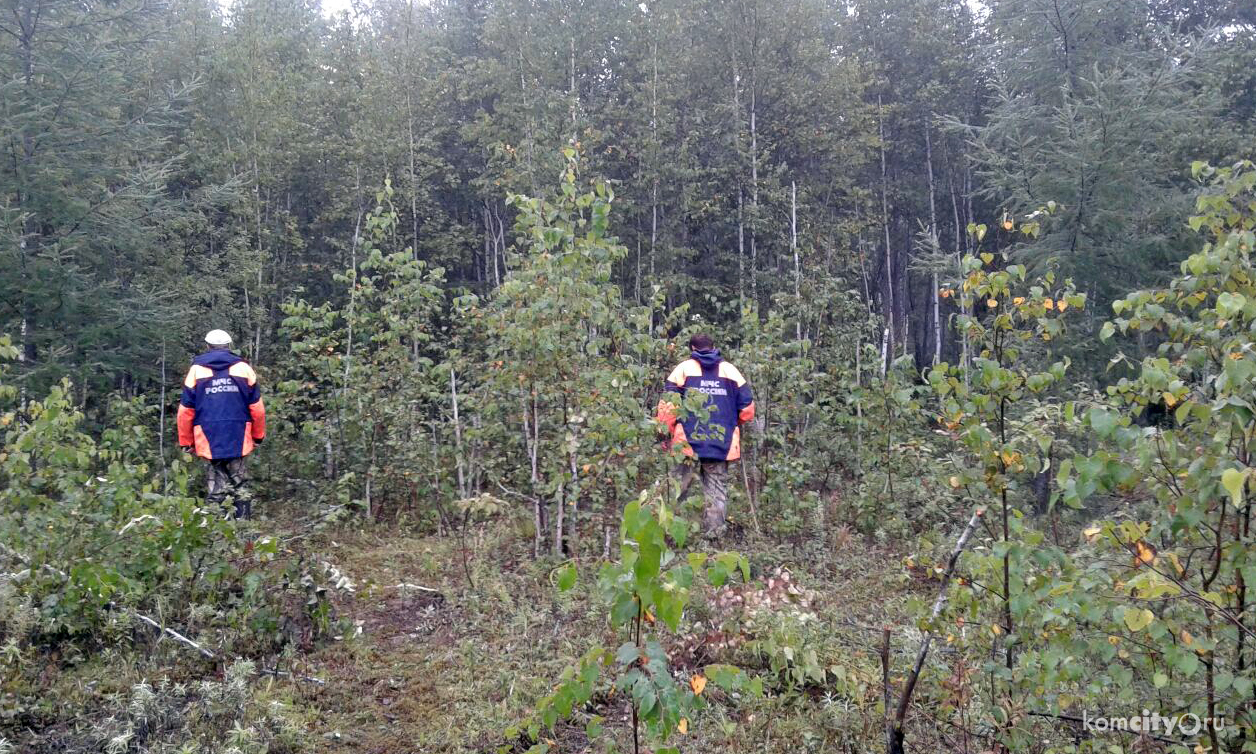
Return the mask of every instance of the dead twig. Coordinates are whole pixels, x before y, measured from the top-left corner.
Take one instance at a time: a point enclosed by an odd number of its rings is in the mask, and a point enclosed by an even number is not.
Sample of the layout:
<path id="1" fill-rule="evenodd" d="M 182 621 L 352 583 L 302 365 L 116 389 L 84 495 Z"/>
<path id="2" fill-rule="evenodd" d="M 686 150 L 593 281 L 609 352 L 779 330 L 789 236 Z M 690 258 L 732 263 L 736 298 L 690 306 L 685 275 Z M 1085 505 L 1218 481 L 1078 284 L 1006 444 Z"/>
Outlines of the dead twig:
<path id="1" fill-rule="evenodd" d="M 903 754 L 904 722 L 913 692 L 923 668 L 930 646 L 933 634 L 931 630 L 925 633 L 912 670 L 906 680 L 892 721 L 888 722 L 886 727 L 887 743 L 888 754 Z M 985 512 L 985 508 L 976 508 L 951 553 L 948 560 L 931 613 L 930 622 L 937 622 L 947 598 L 947 589 L 961 554 Z"/>

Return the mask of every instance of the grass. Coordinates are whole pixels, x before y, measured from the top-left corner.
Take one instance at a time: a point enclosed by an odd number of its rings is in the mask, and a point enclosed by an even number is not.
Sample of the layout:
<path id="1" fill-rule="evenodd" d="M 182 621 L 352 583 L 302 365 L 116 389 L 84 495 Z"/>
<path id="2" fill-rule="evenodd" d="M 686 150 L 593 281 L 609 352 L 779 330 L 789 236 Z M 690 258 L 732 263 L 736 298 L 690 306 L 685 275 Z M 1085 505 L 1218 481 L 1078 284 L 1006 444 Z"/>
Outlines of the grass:
<path id="1" fill-rule="evenodd" d="M 592 588 L 596 563 L 582 562 L 580 586 L 561 595 L 551 582 L 552 563 L 531 560 L 530 542 L 504 527 L 478 531 L 470 562 L 474 585 L 467 582 L 457 540 L 377 530 L 338 534 L 317 545 L 335 565 L 361 582 L 356 596 L 340 608 L 363 628 L 359 637 L 322 648 L 302 661 L 302 672 L 327 679 L 326 686 L 302 685 L 300 698 L 314 713 L 320 751 L 389 754 L 404 752 L 489 752 L 527 748 L 504 737 L 503 730 L 525 718 L 566 667 L 594 643 L 613 647 L 624 640 L 609 629 L 602 603 Z M 826 666 L 840 667 L 854 678 L 879 678 L 876 630 L 887 621 L 901 621 L 913 582 L 903 576 L 899 553 L 847 540 L 834 551 L 781 549 L 745 540 L 732 544 L 749 555 L 758 575 L 786 565 L 812 597 L 815 625 L 808 633 Z M 852 751 L 879 713 L 874 709 L 879 689 L 858 699 L 842 698 L 830 690 L 811 688 L 742 703 L 729 700 L 711 706 L 680 741 L 687 750 L 838 751 L 845 736 Z M 604 699 L 596 712 L 606 718 L 605 728 L 621 751 L 632 748 L 624 698 Z M 582 735 L 584 715 L 577 715 L 576 724 L 542 736 L 562 751 L 599 750 Z M 711 613 L 711 590 L 696 595 L 687 624 Z M 712 657 L 751 665 L 763 663 L 744 647 Z M 663 637 L 665 646 L 680 651 L 682 637 Z M 407 583 L 439 590 L 441 597 L 407 587 Z"/>
<path id="2" fill-rule="evenodd" d="M 530 538 L 505 521 L 479 525 L 468 537 L 465 565 L 459 538 L 417 534 L 403 526 L 343 524 L 292 544 L 315 561 L 326 561 L 353 582 L 353 592 L 336 594 L 336 611 L 354 630 L 279 663 L 291 676 L 257 678 L 250 703 L 260 709 L 278 702 L 303 733 L 290 749 L 316 752 L 368 754 L 525 751 L 530 742 L 505 737 L 506 729 L 527 717 L 538 699 L 548 693 L 566 666 L 596 643 L 613 648 L 625 639 L 611 630 L 595 586 L 596 560 L 581 560 L 578 587 L 561 595 L 552 583 L 556 562 L 532 559 Z M 824 681 L 789 690 L 774 687 L 759 699 L 733 699 L 712 694 L 711 705 L 671 742 L 686 751 L 865 751 L 881 742 L 879 630 L 883 624 L 909 625 L 908 598 L 930 589 L 901 566 L 904 554 L 839 530 L 823 542 L 813 539 L 782 545 L 743 534 L 726 545 L 749 556 L 758 585 L 782 566 L 808 595 L 810 619 L 796 639 L 801 649 L 814 649 L 820 665 L 831 671 Z M 139 634 L 121 639 L 116 650 L 68 663 L 62 658 L 34 658 L 43 671 L 27 668 L 25 692 L 51 701 L 27 705 L 21 720 L 1 720 L 0 734 L 24 752 L 99 751 L 89 731 L 125 705 L 131 688 L 142 681 L 178 683 L 222 676 L 223 667 L 199 660 L 175 643 Z M 595 708 L 577 712 L 572 721 L 542 735 L 555 752 L 631 751 L 628 705 L 622 695 L 602 694 Z M 709 627 L 720 611 L 712 589 L 697 589 L 678 636 L 658 635 L 683 675 L 696 648 L 701 661 L 732 662 L 769 675 L 768 658 L 745 642 L 733 647 L 704 646 L 704 634 L 691 628 L 698 621 Z M 896 636 L 895 675 L 905 672 L 915 648 L 915 628 L 900 628 Z M 605 734 L 594 742 L 585 737 L 584 724 L 595 713 L 604 718 Z M 773 621 L 759 618 L 756 638 L 769 638 Z M 258 522 L 261 526 L 286 527 L 283 522 Z M 275 744 L 257 751 L 287 751 Z M 155 747 L 133 751 L 179 751 Z"/>

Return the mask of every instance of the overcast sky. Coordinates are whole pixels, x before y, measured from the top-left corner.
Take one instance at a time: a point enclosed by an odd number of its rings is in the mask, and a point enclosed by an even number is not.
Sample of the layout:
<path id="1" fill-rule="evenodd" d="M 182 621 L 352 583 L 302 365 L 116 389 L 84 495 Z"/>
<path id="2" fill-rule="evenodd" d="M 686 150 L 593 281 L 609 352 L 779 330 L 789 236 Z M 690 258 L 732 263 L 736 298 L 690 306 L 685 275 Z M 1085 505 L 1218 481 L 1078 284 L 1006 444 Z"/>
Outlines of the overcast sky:
<path id="1" fill-rule="evenodd" d="M 329 16 L 337 14 L 341 11 L 349 9 L 352 0 L 322 0 L 322 7 L 325 15 Z"/>

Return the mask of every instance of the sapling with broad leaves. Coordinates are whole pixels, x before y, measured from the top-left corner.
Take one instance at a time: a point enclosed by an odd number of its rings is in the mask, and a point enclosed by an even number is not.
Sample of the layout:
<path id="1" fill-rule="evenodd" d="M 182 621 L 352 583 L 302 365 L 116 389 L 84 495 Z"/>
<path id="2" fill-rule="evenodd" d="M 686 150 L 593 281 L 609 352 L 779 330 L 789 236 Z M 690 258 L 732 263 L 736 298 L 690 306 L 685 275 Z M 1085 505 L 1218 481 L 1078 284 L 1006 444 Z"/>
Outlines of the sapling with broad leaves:
<path id="1" fill-rule="evenodd" d="M 706 705 L 708 682 L 728 693 L 761 695 L 763 682 L 728 664 L 711 664 L 682 681 L 673 670 L 661 640 L 662 630 L 678 631 L 696 579 L 701 574 L 715 588 L 735 577 L 749 581 L 749 562 L 736 552 L 681 554 L 696 525 L 670 508 L 668 482 L 658 482 L 625 507 L 621 518 L 619 560 L 601 565 L 596 583 L 609 610 L 610 625 L 626 637 L 615 651 L 597 644 L 566 670 L 554 691 L 539 702 L 531 719 L 523 726 L 536 745 L 529 751 L 539 753 L 550 751 L 550 744 L 541 739 L 542 732 L 582 712 L 599 690 L 622 695 L 630 703 L 633 752 L 637 754 L 648 740 L 660 743 L 657 754 L 679 753 L 678 747 L 666 745 L 674 734 L 687 734 L 692 717 Z M 557 571 L 557 586 L 564 591 L 574 587 L 577 580 L 577 564 L 569 561 Z M 590 715 L 585 730 L 590 739 L 604 735 L 603 716 Z M 507 735 L 517 737 L 519 729 L 510 729 Z"/>

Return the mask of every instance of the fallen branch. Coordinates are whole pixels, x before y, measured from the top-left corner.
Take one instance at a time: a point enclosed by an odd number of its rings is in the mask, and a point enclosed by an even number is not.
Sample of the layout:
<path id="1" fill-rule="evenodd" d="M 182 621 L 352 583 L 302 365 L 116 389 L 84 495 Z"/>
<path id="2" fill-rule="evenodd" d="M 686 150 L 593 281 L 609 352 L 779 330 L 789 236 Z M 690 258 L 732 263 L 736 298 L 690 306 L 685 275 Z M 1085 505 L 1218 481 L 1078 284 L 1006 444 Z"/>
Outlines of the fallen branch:
<path id="1" fill-rule="evenodd" d="M 296 680 L 308 682 L 320 685 L 326 685 L 326 681 L 313 677 L 296 675 L 290 672 L 276 669 L 268 669 L 264 668 L 257 671 L 257 675 L 267 675 L 277 677 L 288 677 Z"/>
<path id="2" fill-rule="evenodd" d="M 444 596 L 442 592 L 436 589 L 414 584 L 402 582 L 385 588 L 390 588 L 402 590 L 413 590 L 420 591 L 441 596 Z"/>
<path id="3" fill-rule="evenodd" d="M 904 722 L 913 692 L 923 668 L 930 646 L 933 634 L 931 629 L 925 633 L 912 671 L 905 681 L 893 720 L 887 723 L 886 729 L 888 754 L 903 754 Z M 930 622 L 935 622 L 939 617 L 946 602 L 948 586 L 961 554 L 985 512 L 985 508 L 976 508 L 949 557 L 931 613 Z"/>
<path id="4" fill-rule="evenodd" d="M 762 536 L 762 530 L 758 518 L 754 492 L 751 487 L 745 462 L 740 462 L 743 479 L 750 508 L 755 529 L 757 535 Z"/>
<path id="5" fill-rule="evenodd" d="M 888 740 L 892 733 L 891 700 L 892 695 L 890 681 L 891 628 L 887 627 L 882 628 L 882 641 L 880 651 L 880 656 L 882 672 L 884 723 Z"/>
<path id="6" fill-rule="evenodd" d="M 185 636 L 174 630 L 158 623 L 150 617 L 128 609 L 127 612 L 136 619 L 146 624 L 175 639 L 181 643 L 197 651 L 205 657 L 209 659 L 215 659 L 216 655 L 211 651 L 203 647 Z"/>
<path id="7" fill-rule="evenodd" d="M 215 653 L 173 629 L 162 625 L 152 618 L 129 608 L 121 608 L 122 612 L 172 638 L 187 647 L 196 651 L 207 659 L 218 659 Z M 287 676 L 297 680 L 310 682 L 320 685 L 325 685 L 326 681 L 306 676 L 298 676 L 288 672 L 275 669 L 264 669 L 257 671 L 257 675 Z M 0 543 L 0 550 L 25 565 L 30 565 L 30 558 Z M 28 567 L 24 571 L 2 575 L 15 582 L 19 582 L 30 576 L 32 569 Z M 67 573 L 45 563 L 41 568 L 49 571 L 63 578 L 69 578 Z M 399 586 L 435 592 L 425 587 L 409 584 L 399 584 Z M 110 609 L 119 609 L 113 602 L 106 605 Z"/>

